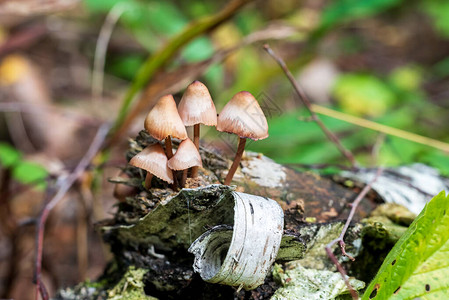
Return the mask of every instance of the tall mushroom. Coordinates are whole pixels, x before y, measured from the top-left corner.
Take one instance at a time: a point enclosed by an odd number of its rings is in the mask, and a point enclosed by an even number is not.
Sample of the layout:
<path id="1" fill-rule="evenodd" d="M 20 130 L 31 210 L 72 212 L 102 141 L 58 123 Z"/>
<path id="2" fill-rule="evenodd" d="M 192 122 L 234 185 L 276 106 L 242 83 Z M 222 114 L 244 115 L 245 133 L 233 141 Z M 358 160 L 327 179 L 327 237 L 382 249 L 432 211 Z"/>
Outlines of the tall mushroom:
<path id="1" fill-rule="evenodd" d="M 195 166 L 196 167 L 202 166 L 201 157 L 196 147 L 192 141 L 188 138 L 181 142 L 175 154 L 168 162 L 168 167 L 173 170 L 187 170 L 187 169 Z M 186 180 L 187 176 L 187 172 L 183 172 L 182 183 L 181 181 L 181 186 L 184 187 Z"/>
<path id="2" fill-rule="evenodd" d="M 144 126 L 150 135 L 159 140 L 165 139 L 166 153 L 168 160 L 173 156 L 172 145 L 171 140 L 171 136 L 183 140 L 187 138 L 187 133 L 183 123 L 178 113 L 177 107 L 172 95 L 165 95 L 159 99 L 155 106 L 150 111 L 145 119 Z"/>
<path id="3" fill-rule="evenodd" d="M 148 146 L 143 150 L 132 158 L 129 163 L 130 165 L 146 170 L 147 172 L 145 180 L 145 188 L 148 189 L 151 187 L 151 182 L 153 175 L 171 184 L 174 182 L 173 177 L 172 171 L 169 169 L 167 164 L 168 160 L 164 151 L 164 150 L 160 144 L 155 144 Z"/>
<path id="4" fill-rule="evenodd" d="M 185 126 L 194 126 L 194 143 L 198 151 L 199 149 L 200 123 L 209 126 L 217 126 L 217 116 L 216 109 L 210 94 L 206 86 L 199 81 L 193 81 L 187 88 L 179 104 L 178 110 L 181 118 Z M 196 177 L 198 172 L 198 167 L 196 166 L 192 168 L 192 177 Z"/>
<path id="5" fill-rule="evenodd" d="M 268 137 L 268 125 L 264 114 L 257 101 L 251 93 L 243 91 L 234 95 L 231 100 L 227 103 L 218 117 L 217 130 L 222 132 L 233 133 L 239 136 L 239 142 L 237 151 L 232 165 L 227 174 L 224 184 L 229 185 L 240 162 L 243 153 L 247 138 L 254 140 L 264 139 Z"/>

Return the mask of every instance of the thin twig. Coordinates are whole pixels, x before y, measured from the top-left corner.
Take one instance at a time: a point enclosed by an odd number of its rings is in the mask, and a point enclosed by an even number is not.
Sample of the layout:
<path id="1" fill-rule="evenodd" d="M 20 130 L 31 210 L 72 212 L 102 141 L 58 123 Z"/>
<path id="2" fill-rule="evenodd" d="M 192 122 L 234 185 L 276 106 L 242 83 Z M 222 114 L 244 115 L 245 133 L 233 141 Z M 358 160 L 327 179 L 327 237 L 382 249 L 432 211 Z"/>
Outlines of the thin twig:
<path id="1" fill-rule="evenodd" d="M 319 114 L 325 115 L 339 120 L 376 131 L 380 132 L 403 139 L 438 149 L 445 152 L 449 152 L 449 143 L 444 142 L 424 136 L 419 135 L 414 133 L 403 130 L 378 123 L 365 119 L 350 115 L 321 106 L 315 104 L 311 104 L 312 110 Z"/>
<path id="2" fill-rule="evenodd" d="M 325 249 L 328 255 L 331 260 L 336 266 L 352 295 L 353 299 L 358 299 L 357 292 L 353 288 L 349 282 L 346 275 L 347 275 L 344 269 L 338 261 L 333 253 L 331 248 L 338 242 L 343 255 L 347 257 L 353 261 L 355 260 L 353 257 L 346 253 L 344 239 L 346 233 L 352 220 L 356 210 L 359 204 L 366 195 L 371 189 L 373 184 L 378 178 L 382 174 L 383 169 L 379 167 L 373 179 L 364 187 L 360 193 L 356 198 L 351 205 L 351 209 L 350 213 L 342 230 L 338 238 L 335 239 L 326 245 Z"/>
<path id="3" fill-rule="evenodd" d="M 89 148 L 72 173 L 67 176 L 60 184 L 60 187 L 58 191 L 54 196 L 44 207 L 39 217 L 37 225 L 36 248 L 35 277 L 34 275 L 36 286 L 36 300 L 40 292 L 42 299 L 47 300 L 49 297 L 44 284 L 41 280 L 42 254 L 43 248 L 44 229 L 45 223 L 51 210 L 61 201 L 69 189 L 82 174 L 84 172 L 100 149 L 110 128 L 110 124 L 103 124 L 99 129 Z"/>
<path id="4" fill-rule="evenodd" d="M 104 69 L 106 53 L 108 44 L 115 26 L 120 17 L 125 11 L 129 9 L 128 3 L 124 2 L 120 2 L 115 5 L 112 8 L 109 12 L 101 29 L 98 37 L 95 51 L 94 60 L 94 65 L 92 79 L 92 97 L 94 101 L 102 99 L 103 89 L 104 73 Z"/>
<path id="5" fill-rule="evenodd" d="M 267 52 L 280 66 L 293 86 L 297 94 L 301 100 L 308 110 L 312 118 L 319 126 L 331 142 L 334 143 L 337 148 L 350 163 L 352 167 L 356 167 L 357 164 L 353 155 L 349 150 L 344 147 L 336 135 L 331 132 L 324 124 L 313 110 L 312 105 L 308 97 L 296 81 L 294 77 L 289 70 L 283 59 L 276 55 L 272 49 L 271 49 L 267 43 L 263 47 Z"/>

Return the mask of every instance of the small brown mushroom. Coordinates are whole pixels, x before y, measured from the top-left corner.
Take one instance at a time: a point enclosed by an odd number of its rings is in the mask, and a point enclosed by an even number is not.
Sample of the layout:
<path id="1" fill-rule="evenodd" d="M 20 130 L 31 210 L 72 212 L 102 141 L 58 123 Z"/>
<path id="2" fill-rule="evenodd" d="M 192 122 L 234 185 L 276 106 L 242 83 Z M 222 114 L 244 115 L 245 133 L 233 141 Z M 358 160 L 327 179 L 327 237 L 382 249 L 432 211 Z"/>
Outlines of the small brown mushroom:
<path id="1" fill-rule="evenodd" d="M 185 126 L 194 126 L 194 144 L 199 151 L 200 123 L 209 126 L 217 126 L 217 116 L 216 109 L 210 94 L 206 86 L 199 81 L 193 81 L 187 88 L 179 104 L 178 108 L 179 114 Z M 196 178 L 198 171 L 198 167 L 193 167 L 191 176 Z"/>
<path id="2" fill-rule="evenodd" d="M 177 107 L 172 95 L 166 95 L 161 97 L 156 104 L 148 114 L 145 120 L 144 126 L 150 135 L 159 140 L 165 139 L 166 153 L 168 160 L 173 156 L 172 145 L 171 140 L 171 136 L 183 140 L 187 138 L 187 133 L 183 123 L 178 113 Z"/>
<path id="3" fill-rule="evenodd" d="M 172 171 L 169 169 L 167 164 L 168 160 L 164 151 L 164 150 L 160 144 L 154 144 L 149 146 L 148 146 L 130 160 L 129 164 L 136 167 L 146 170 L 147 174 L 145 180 L 145 188 L 149 189 L 151 186 L 151 182 L 153 175 L 171 184 L 174 182 L 173 177 Z"/>
<path id="4" fill-rule="evenodd" d="M 173 170 L 185 170 L 185 171 L 189 168 L 196 166 L 197 167 L 202 166 L 201 157 L 196 147 L 192 141 L 188 138 L 181 142 L 175 154 L 168 162 L 168 167 Z M 184 186 L 186 181 L 187 176 L 187 172 L 183 172 L 183 176 L 181 186 Z"/>
<path id="5" fill-rule="evenodd" d="M 229 185 L 240 162 L 244 149 L 247 137 L 253 140 L 264 139 L 268 137 L 268 124 L 265 116 L 257 101 L 251 93 L 243 91 L 234 95 L 231 100 L 227 103 L 218 117 L 217 131 L 233 133 L 239 136 L 239 142 L 237 151 L 232 165 L 226 177 L 224 184 Z"/>

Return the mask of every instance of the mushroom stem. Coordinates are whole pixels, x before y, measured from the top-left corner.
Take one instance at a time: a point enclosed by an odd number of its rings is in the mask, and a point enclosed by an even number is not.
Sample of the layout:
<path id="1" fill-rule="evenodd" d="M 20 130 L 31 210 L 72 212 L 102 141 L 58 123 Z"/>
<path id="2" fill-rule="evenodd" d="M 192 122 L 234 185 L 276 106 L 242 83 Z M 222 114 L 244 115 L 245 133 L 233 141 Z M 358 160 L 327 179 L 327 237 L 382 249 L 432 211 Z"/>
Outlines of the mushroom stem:
<path id="1" fill-rule="evenodd" d="M 165 138 L 165 145 L 166 155 L 168 159 L 171 159 L 173 156 L 172 144 L 170 135 Z M 174 183 L 172 188 L 175 190 L 177 189 L 178 185 L 178 184 L 176 176 L 176 172 L 173 170 L 172 169 Z"/>
<path id="2" fill-rule="evenodd" d="M 246 138 L 241 138 L 240 136 L 238 147 L 233 163 L 230 168 L 227 175 L 224 183 L 225 185 L 229 185 L 230 184 L 235 173 L 238 167 L 241 160 L 242 154 L 243 154 L 246 142 Z"/>
<path id="3" fill-rule="evenodd" d="M 172 137 L 168 136 L 165 138 L 166 154 L 167 158 L 169 159 L 173 157 L 173 152 L 172 147 L 171 138 Z"/>
<path id="4" fill-rule="evenodd" d="M 200 128 L 200 124 L 195 124 L 194 127 L 194 141 L 193 139 L 194 144 L 197 148 L 199 151 L 199 144 Z"/>
<path id="5" fill-rule="evenodd" d="M 199 146 L 200 128 L 200 124 L 195 124 L 194 127 L 194 138 L 193 142 L 199 152 Z M 191 178 L 194 178 L 198 176 L 198 166 L 193 166 L 191 170 Z"/>
<path id="6" fill-rule="evenodd" d="M 184 188 L 186 183 L 187 178 L 187 174 L 188 170 L 186 169 L 184 170 L 183 170 L 181 182 L 181 187 Z"/>
<path id="7" fill-rule="evenodd" d="M 153 176 L 154 175 L 149 172 L 147 172 L 145 179 L 145 183 L 144 185 L 147 190 L 151 188 L 151 183 Z"/>

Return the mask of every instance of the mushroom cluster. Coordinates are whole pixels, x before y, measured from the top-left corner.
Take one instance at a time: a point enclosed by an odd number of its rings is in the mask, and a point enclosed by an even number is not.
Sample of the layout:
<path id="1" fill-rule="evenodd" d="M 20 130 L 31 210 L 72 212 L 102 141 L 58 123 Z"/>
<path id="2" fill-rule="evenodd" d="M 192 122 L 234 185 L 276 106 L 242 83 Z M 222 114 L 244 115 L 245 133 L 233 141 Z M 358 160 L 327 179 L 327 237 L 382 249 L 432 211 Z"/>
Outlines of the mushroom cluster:
<path id="1" fill-rule="evenodd" d="M 266 118 L 256 99 L 248 92 L 243 91 L 238 93 L 226 104 L 218 118 L 215 106 L 207 87 L 199 81 L 195 81 L 187 87 L 177 109 L 175 101 L 172 95 L 166 95 L 161 97 L 145 118 L 144 126 L 147 132 L 157 140 L 164 141 L 165 151 L 161 143 L 156 143 L 148 146 L 130 160 L 129 164 L 147 171 L 144 185 L 146 189 L 151 188 L 151 183 L 154 176 L 170 184 L 177 189 L 176 171 L 182 171 L 180 187 L 184 187 L 187 179 L 188 169 L 191 169 L 190 175 L 193 179 L 198 176 L 198 168 L 203 166 L 199 150 L 200 124 L 216 127 L 218 131 L 236 134 L 239 138 L 239 145 L 233 162 L 223 183 L 229 185 L 238 167 L 244 151 L 245 143 L 247 138 L 258 140 L 268 137 L 268 127 Z M 173 154 L 171 137 L 181 140 L 175 154 Z M 186 126 L 193 126 L 194 131 L 193 142 L 187 135 Z"/>

